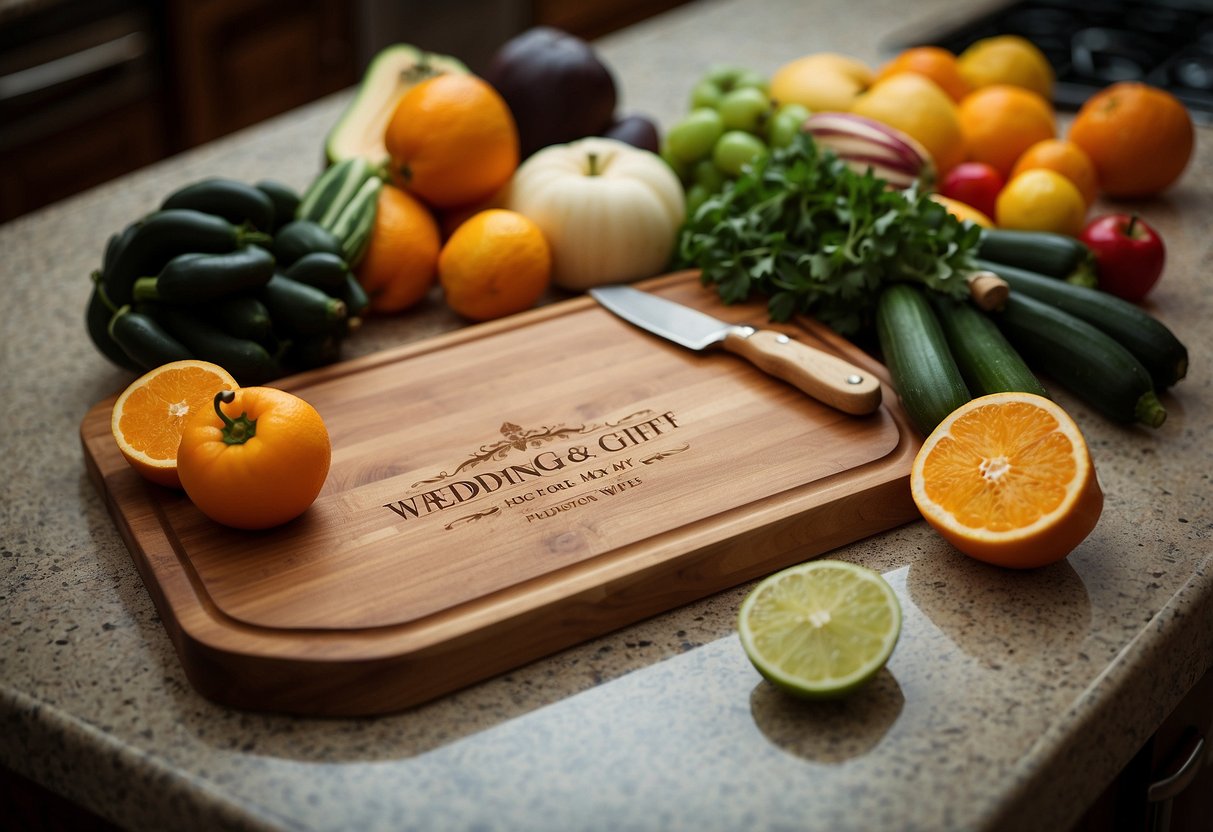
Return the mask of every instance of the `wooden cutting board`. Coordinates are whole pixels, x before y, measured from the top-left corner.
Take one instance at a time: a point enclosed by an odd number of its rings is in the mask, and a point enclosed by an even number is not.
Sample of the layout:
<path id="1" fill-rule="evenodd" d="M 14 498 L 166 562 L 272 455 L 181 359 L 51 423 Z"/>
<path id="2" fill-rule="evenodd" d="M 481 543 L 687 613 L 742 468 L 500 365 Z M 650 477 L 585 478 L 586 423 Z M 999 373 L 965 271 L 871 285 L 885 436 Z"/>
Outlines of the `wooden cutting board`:
<path id="1" fill-rule="evenodd" d="M 641 331 L 582 297 L 275 382 L 312 403 L 327 423 L 333 446 L 332 468 L 319 498 L 303 516 L 278 529 L 253 534 L 224 528 L 203 517 L 182 493 L 147 484 L 124 462 L 108 430 L 113 397 L 92 408 L 80 426 L 85 458 L 192 680 L 202 694 L 231 707 L 320 715 L 372 714 L 400 710 L 626 624 L 752 579 L 918 517 L 907 487 L 911 461 L 920 444 L 886 383 L 879 412 L 859 418 L 830 409 L 727 352 L 693 353 Z M 763 304 L 726 307 L 689 272 L 641 283 L 642 287 L 732 321 L 768 325 Z M 805 342 L 831 350 L 887 380 L 881 365 L 824 327 L 804 319 L 778 328 Z"/>

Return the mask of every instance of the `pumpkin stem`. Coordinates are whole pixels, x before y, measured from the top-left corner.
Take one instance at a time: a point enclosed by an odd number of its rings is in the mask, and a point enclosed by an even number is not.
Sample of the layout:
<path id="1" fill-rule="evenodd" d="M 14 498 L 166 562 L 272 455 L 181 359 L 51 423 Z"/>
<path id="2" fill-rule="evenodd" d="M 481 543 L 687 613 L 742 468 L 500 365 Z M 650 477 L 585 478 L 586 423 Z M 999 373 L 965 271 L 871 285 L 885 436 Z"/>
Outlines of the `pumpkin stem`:
<path id="1" fill-rule="evenodd" d="M 220 406 L 221 403 L 231 403 L 235 397 L 235 392 L 228 390 L 217 392 L 214 399 L 214 409 L 224 424 L 222 431 L 224 444 L 231 445 L 243 444 L 255 436 L 256 428 L 256 420 L 248 419 L 247 412 L 243 412 L 238 418 L 233 420 L 224 413 Z"/>
<path id="2" fill-rule="evenodd" d="M 588 170 L 587 172 L 589 176 L 595 176 L 599 175 L 598 164 L 598 157 L 596 153 L 588 153 Z"/>

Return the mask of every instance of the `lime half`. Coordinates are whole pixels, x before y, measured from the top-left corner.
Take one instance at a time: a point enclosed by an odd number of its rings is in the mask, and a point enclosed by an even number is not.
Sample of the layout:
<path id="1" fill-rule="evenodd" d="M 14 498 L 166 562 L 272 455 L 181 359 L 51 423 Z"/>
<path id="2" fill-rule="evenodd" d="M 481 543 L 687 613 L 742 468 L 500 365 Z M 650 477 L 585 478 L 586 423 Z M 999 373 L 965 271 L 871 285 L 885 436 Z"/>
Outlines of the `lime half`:
<path id="1" fill-rule="evenodd" d="M 843 696 L 875 675 L 888 662 L 901 631 L 901 608 L 893 589 L 877 572 L 837 560 L 815 560 L 776 573 L 761 581 L 744 600 L 739 611 L 739 633 L 744 651 L 759 672 L 772 683 L 796 695 L 812 698 Z"/>

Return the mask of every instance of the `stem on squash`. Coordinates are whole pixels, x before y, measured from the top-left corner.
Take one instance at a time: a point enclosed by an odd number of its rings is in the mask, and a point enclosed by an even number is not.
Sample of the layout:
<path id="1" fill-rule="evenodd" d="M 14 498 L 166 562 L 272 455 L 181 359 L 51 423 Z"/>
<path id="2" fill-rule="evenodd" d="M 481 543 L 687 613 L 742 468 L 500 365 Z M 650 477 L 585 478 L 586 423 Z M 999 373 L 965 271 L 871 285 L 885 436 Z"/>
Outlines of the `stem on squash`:
<path id="1" fill-rule="evenodd" d="M 599 175 L 598 164 L 598 157 L 596 153 L 588 153 L 588 168 L 587 175 L 591 176 L 595 176 Z"/>
<path id="2" fill-rule="evenodd" d="M 249 420 L 245 411 L 235 419 L 228 417 L 220 407 L 221 403 L 229 403 L 235 400 L 235 392 L 228 390 L 217 392 L 214 399 L 214 409 L 224 424 L 222 431 L 224 444 L 231 445 L 243 444 L 256 435 L 256 420 Z"/>

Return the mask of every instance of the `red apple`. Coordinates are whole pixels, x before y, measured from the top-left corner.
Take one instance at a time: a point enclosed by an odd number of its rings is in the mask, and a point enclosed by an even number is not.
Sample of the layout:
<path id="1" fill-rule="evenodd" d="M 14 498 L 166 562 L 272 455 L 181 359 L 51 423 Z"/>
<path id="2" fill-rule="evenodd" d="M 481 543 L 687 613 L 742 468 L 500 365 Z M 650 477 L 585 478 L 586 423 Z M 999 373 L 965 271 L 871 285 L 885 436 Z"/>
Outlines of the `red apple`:
<path id="1" fill-rule="evenodd" d="M 978 210 L 991 219 L 996 215 L 996 200 L 1005 183 L 1003 176 L 993 166 L 980 162 L 964 162 L 951 169 L 944 177 L 939 186 L 940 195 L 961 202 Z"/>
<path id="2" fill-rule="evenodd" d="M 1135 215 L 1111 214 L 1094 218 L 1082 231 L 1080 238 L 1092 251 L 1096 259 L 1100 288 L 1112 294 L 1134 302 L 1140 301 L 1150 292 L 1161 276 L 1165 263 L 1165 247 L 1162 239 L 1153 228 Z"/>

